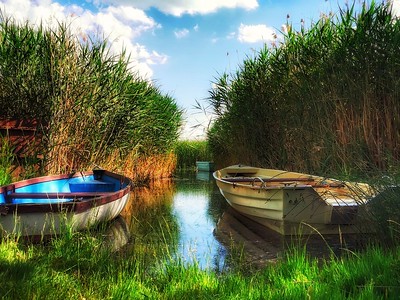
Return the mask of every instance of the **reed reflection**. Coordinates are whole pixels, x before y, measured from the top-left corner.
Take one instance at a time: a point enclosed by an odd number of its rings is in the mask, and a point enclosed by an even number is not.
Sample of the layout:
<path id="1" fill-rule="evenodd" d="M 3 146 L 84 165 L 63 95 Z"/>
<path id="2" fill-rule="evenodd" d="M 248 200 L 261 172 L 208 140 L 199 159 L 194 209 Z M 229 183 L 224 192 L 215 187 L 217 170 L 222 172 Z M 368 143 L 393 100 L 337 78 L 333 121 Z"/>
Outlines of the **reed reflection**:
<path id="1" fill-rule="evenodd" d="M 128 224 L 132 238 L 132 244 L 135 250 L 135 256 L 137 251 L 149 257 L 147 260 L 157 261 L 168 259 L 180 259 L 184 262 L 197 264 L 203 268 L 221 269 L 224 263 L 225 248 L 216 238 L 213 233 L 216 225 L 226 205 L 220 194 L 210 173 L 202 174 L 192 172 L 178 173 L 173 180 L 164 180 L 152 182 L 149 187 L 135 188 L 132 192 L 130 201 L 122 214 Z"/>
<path id="2" fill-rule="evenodd" d="M 179 234 L 178 221 L 172 210 L 173 196 L 175 192 L 175 188 L 171 180 L 154 181 L 147 187 L 136 188 L 131 192 L 130 201 L 121 214 L 127 222 L 131 233 L 131 242 L 135 255 L 142 255 L 142 261 L 147 262 L 145 267 L 148 267 L 148 263 L 169 259 L 177 250 L 178 246 Z"/>

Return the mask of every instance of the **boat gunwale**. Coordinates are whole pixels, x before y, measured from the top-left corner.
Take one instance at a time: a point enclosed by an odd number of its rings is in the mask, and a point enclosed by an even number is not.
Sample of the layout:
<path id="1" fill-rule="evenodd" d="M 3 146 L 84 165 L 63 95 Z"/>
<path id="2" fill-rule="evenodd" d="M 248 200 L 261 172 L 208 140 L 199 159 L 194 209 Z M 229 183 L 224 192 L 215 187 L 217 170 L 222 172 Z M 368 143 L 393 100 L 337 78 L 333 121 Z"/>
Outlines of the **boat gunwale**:
<path id="1" fill-rule="evenodd" d="M 335 181 L 330 183 L 319 183 L 326 180 L 322 180 L 319 182 L 315 180 L 320 178 L 305 178 L 266 178 L 254 176 L 242 177 L 222 177 L 214 176 L 215 179 L 219 181 L 230 185 L 246 187 L 258 189 L 297 188 L 295 187 L 302 188 L 310 187 L 313 188 L 346 188 L 346 183 L 342 181 L 329 179 L 327 180 L 331 181 Z M 309 184 L 297 184 L 304 182 L 316 182 Z M 274 185 L 264 185 L 270 183 L 281 183 Z M 255 183 L 261 183 L 261 185 L 255 185 Z"/>

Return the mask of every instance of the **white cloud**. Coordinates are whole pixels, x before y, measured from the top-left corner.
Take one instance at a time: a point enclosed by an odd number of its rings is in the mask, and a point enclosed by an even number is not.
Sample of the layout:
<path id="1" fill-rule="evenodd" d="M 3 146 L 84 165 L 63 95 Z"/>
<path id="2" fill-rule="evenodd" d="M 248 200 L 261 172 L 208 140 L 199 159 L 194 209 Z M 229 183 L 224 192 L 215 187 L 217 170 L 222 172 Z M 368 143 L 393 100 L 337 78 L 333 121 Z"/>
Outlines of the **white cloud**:
<path id="1" fill-rule="evenodd" d="M 275 30 L 271 27 L 267 27 L 267 26 L 263 24 L 255 25 L 247 25 L 241 24 L 238 30 L 238 39 L 240 42 L 247 43 L 268 42 L 272 42 L 275 41 L 277 36 Z"/>
<path id="2" fill-rule="evenodd" d="M 164 13 L 176 16 L 180 16 L 184 14 L 188 14 L 192 15 L 197 14 L 205 14 L 214 12 L 222 8 L 242 8 L 248 10 L 254 9 L 258 7 L 258 0 L 201 0 L 203 1 L 195 0 L 126 0 L 103 0 L 100 2 L 116 5 L 128 4 L 145 10 L 151 7 L 155 7 L 156 8 Z"/>
<path id="3" fill-rule="evenodd" d="M 40 20 L 44 18 L 49 20 L 67 17 L 69 12 L 66 8 L 57 3 L 53 3 L 49 0 L 39 0 L 33 3 L 28 0 L 3 0 L 0 1 L 2 12 L 12 16 L 18 22 L 25 22 L 28 16 L 30 21 L 36 23 L 40 22 Z M 71 6 L 71 8 L 76 9 L 76 8 Z"/>
<path id="4" fill-rule="evenodd" d="M 183 29 L 174 31 L 174 34 L 177 39 L 180 39 L 185 37 L 189 35 L 189 30 L 185 28 Z"/>
<path id="5" fill-rule="evenodd" d="M 42 22 L 44 26 L 53 27 L 57 27 L 59 22 L 64 22 L 70 25 L 71 30 L 81 36 L 92 35 L 94 34 L 101 37 L 107 38 L 111 44 L 111 51 L 118 55 L 124 48 L 130 56 L 132 68 L 145 78 L 151 79 L 153 72 L 150 65 L 159 64 L 164 64 L 169 59 L 166 55 L 158 53 L 154 51 L 149 51 L 146 47 L 135 42 L 136 39 L 144 33 L 149 31 L 153 31 L 161 27 L 154 20 L 146 15 L 144 11 L 130 6 L 110 6 L 105 8 L 101 8 L 95 13 L 76 5 L 64 6 L 50 0 L 0 0 L 0 5 L 2 12 L 7 16 L 11 16 L 16 22 L 24 22 L 28 21 L 33 25 Z"/>
<path id="6" fill-rule="evenodd" d="M 392 11 L 395 16 L 400 17 L 400 0 L 392 0 L 390 1 L 392 5 Z"/>

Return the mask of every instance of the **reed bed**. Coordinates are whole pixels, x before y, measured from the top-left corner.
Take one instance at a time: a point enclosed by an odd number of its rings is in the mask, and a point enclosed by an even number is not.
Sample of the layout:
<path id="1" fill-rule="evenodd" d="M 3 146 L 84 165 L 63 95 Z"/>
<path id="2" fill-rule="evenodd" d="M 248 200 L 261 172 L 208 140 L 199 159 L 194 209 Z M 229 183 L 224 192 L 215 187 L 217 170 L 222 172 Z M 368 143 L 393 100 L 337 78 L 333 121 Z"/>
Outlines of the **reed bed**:
<path id="1" fill-rule="evenodd" d="M 389 172 L 398 168 L 400 155 L 399 82 L 400 59 L 398 53 L 400 37 L 400 20 L 392 16 L 389 4 L 363 3 L 362 10 L 356 13 L 353 6 L 347 6 L 337 15 L 323 16 L 308 29 L 303 27 L 296 29 L 291 24 L 291 19 L 287 20 L 288 32 L 279 46 L 265 46 L 252 57 L 245 59 L 234 74 L 222 74 L 216 78 L 208 100 L 213 108 L 216 121 L 208 133 L 209 143 L 216 161 L 223 166 L 238 162 L 248 164 L 323 174 L 365 173 L 378 170 Z"/>
<path id="2" fill-rule="evenodd" d="M 190 140 L 181 140 L 176 143 L 174 150 L 175 155 L 176 153 L 177 159 L 177 169 L 185 170 L 194 169 L 196 168 L 196 161 L 213 161 L 212 155 L 207 140 L 200 141 Z"/>
<path id="3" fill-rule="evenodd" d="M 60 23 L 56 29 L 47 29 L 41 26 L 34 27 L 29 24 L 17 24 L 10 18 L 1 15 L 0 30 L 0 66 L 1 70 L 0 91 L 0 117 L 4 119 L 37 119 L 38 129 L 42 134 L 40 145 L 34 152 L 34 157 L 42 156 L 40 173 L 59 173 L 90 168 L 96 165 L 110 165 L 114 171 L 133 173 L 133 170 L 125 170 L 124 167 L 139 164 L 146 161 L 146 157 L 156 157 L 167 160 L 162 167 L 168 168 L 161 173 L 171 173 L 174 166 L 168 162 L 172 159 L 169 155 L 178 136 L 182 119 L 182 111 L 170 96 L 162 94 L 154 84 L 141 78 L 129 65 L 129 55 L 124 52 L 120 55 L 115 55 L 109 51 L 109 46 L 106 42 L 95 37 L 80 36 L 72 32 L 67 24 Z M 152 169 L 151 174 L 159 171 Z M 139 176 L 148 177 L 147 173 Z"/>

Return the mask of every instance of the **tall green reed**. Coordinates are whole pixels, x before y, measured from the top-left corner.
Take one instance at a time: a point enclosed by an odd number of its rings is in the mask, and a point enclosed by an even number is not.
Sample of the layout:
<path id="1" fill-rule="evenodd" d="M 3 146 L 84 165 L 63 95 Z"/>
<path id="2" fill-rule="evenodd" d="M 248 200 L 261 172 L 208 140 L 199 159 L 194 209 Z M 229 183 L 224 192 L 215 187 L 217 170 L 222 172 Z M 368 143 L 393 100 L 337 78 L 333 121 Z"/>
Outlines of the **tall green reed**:
<path id="1" fill-rule="evenodd" d="M 178 136 L 182 118 L 182 112 L 172 97 L 162 94 L 154 84 L 140 77 L 130 66 L 128 52 L 117 55 L 110 52 L 110 45 L 104 40 L 91 36 L 82 37 L 72 32 L 69 24 L 59 23 L 55 30 L 40 26 L 34 27 L 27 23 L 19 24 L 2 14 L 0 26 L 0 64 L 1 68 L 0 99 L 1 117 L 12 119 L 36 119 L 43 134 L 41 141 L 43 160 L 42 172 L 61 172 L 87 168 L 97 164 L 121 169 L 134 163 L 126 163 L 127 157 L 134 160 L 148 156 L 164 154 L 168 156 Z"/>
<path id="2" fill-rule="evenodd" d="M 209 146 L 207 141 L 197 141 L 183 140 L 179 141 L 175 144 L 174 151 L 177 157 L 177 169 L 196 169 L 196 161 L 213 161 Z"/>
<path id="3" fill-rule="evenodd" d="M 297 31 L 287 22 L 288 31 L 279 47 L 264 47 L 253 57 L 246 58 L 234 74 L 224 74 L 215 80 L 215 86 L 210 92 L 208 100 L 214 109 L 216 119 L 208 134 L 209 142 L 216 160 L 221 166 L 237 162 L 313 172 L 340 172 L 345 169 L 357 174 L 378 169 L 389 170 L 399 163 L 400 122 L 397 117 L 399 108 L 398 101 L 399 82 L 397 77 L 400 61 L 395 49 L 399 48 L 400 34 L 398 19 L 394 18 L 388 6 L 372 3 L 368 7 L 365 3 L 357 14 L 352 6 L 340 11 L 338 16 L 324 16 L 307 30 L 303 27 Z"/>

